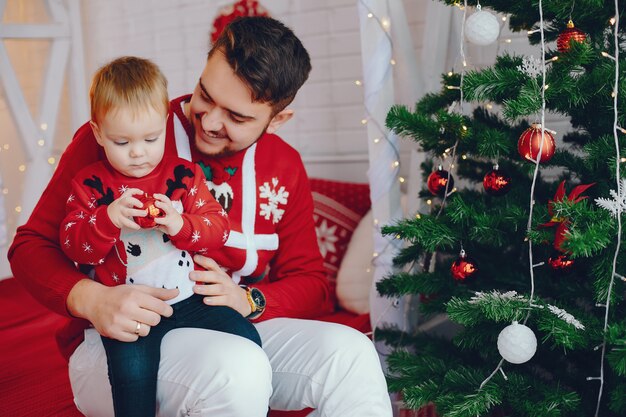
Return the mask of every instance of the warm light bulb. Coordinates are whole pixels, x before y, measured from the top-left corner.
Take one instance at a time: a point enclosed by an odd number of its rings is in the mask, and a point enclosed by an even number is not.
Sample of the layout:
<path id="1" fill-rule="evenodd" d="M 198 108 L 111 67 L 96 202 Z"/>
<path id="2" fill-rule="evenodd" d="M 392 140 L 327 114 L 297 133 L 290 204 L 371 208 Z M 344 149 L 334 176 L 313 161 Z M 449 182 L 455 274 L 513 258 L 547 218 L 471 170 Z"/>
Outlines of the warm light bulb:
<path id="1" fill-rule="evenodd" d="M 467 155 L 463 155 L 460 157 L 464 160 L 468 159 L 467 158 Z"/>
<path id="2" fill-rule="evenodd" d="M 362 84 L 363 83 L 359 80 L 356 80 L 355 83 L 357 86 L 361 86 Z"/>
<path id="3" fill-rule="evenodd" d="M 379 222 L 378 219 L 374 219 L 373 221 L 374 225 L 378 225 Z"/>
<path id="4" fill-rule="evenodd" d="M 405 182 L 405 178 L 403 177 L 399 177 L 399 181 L 400 183 L 404 183 Z"/>
<path id="5" fill-rule="evenodd" d="M 507 20 L 507 17 L 505 16 L 504 15 L 501 19 L 503 22 Z"/>
<path id="6" fill-rule="evenodd" d="M 43 147 L 45 145 L 45 141 L 43 139 L 39 139 L 41 140 L 37 140 L 39 141 L 37 142 L 40 147 Z"/>
<path id="7" fill-rule="evenodd" d="M 361 122 L 363 125 L 367 124 L 367 119 L 362 119 Z"/>
<path id="8" fill-rule="evenodd" d="M 389 30 L 390 26 L 390 22 L 389 18 L 385 17 L 384 16 L 381 20 L 381 24 L 382 26 L 385 30 Z"/>
<path id="9" fill-rule="evenodd" d="M 394 161 L 393 165 L 394 167 L 398 167 L 400 164 L 400 162 L 398 161 Z"/>
<path id="10" fill-rule="evenodd" d="M 427 205 L 431 205 L 432 204 L 432 200 L 429 199 L 426 201 Z"/>
<path id="11" fill-rule="evenodd" d="M 3 194 L 6 195 L 10 192 L 9 191 L 8 188 L 4 188 L 2 191 Z"/>
<path id="12" fill-rule="evenodd" d="M 391 65 L 396 65 L 396 63 L 395 59 L 391 59 L 390 62 Z"/>
<path id="13" fill-rule="evenodd" d="M 620 162 L 624 163 L 625 161 L 626 163 L 626 157 L 622 157 L 620 160 Z"/>
<path id="14" fill-rule="evenodd" d="M 50 157 L 49 159 L 48 157 L 48 163 L 51 165 L 53 165 L 56 161 L 54 157 Z"/>
<path id="15" fill-rule="evenodd" d="M 44 131 L 47 130 L 48 126 L 47 123 L 41 123 L 40 127 L 42 128 L 40 129 Z"/>
<path id="16" fill-rule="evenodd" d="M 378 144 L 380 142 L 380 138 L 376 138 L 372 141 L 376 144 Z"/>
<path id="17" fill-rule="evenodd" d="M 609 21 L 610 25 L 614 25 L 616 21 L 615 17 L 611 17 Z"/>
<path id="18" fill-rule="evenodd" d="M 508 44 L 512 43 L 512 39 L 508 38 L 503 41 L 506 43 L 510 43 Z"/>
<path id="19" fill-rule="evenodd" d="M 26 166 L 22 164 L 22 165 L 19 166 L 18 169 L 20 172 L 24 172 L 26 170 Z"/>
<path id="20" fill-rule="evenodd" d="M 452 76 L 453 74 L 453 72 L 451 71 L 450 72 L 449 71 L 447 75 L 449 76 Z"/>
<path id="21" fill-rule="evenodd" d="M 368 18 L 372 18 L 373 16 L 373 14 L 372 13 L 368 13 L 367 16 Z"/>
<path id="22" fill-rule="evenodd" d="M 374 252 L 373 255 L 374 258 L 378 257 L 379 254 L 376 252 Z"/>
<path id="23" fill-rule="evenodd" d="M 10 147 L 9 144 L 4 144 L 3 147 L 4 150 L 9 150 Z"/>
<path id="24" fill-rule="evenodd" d="M 417 219 L 421 219 L 421 215 L 419 213 L 415 215 L 416 220 Z"/>
<path id="25" fill-rule="evenodd" d="M 467 126 L 463 125 L 462 128 L 465 132 L 466 131 L 468 130 Z"/>
<path id="26" fill-rule="evenodd" d="M 16 212 L 19 213 L 22 211 L 22 207 L 20 206 L 16 206 L 15 209 Z"/>

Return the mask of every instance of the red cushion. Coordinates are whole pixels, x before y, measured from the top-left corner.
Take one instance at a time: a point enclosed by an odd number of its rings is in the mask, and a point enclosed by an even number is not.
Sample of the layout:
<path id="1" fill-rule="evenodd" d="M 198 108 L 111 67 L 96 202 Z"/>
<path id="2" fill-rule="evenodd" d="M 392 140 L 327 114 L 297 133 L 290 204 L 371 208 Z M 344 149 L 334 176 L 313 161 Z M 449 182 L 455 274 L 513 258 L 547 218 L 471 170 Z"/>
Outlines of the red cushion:
<path id="1" fill-rule="evenodd" d="M 324 263 L 329 281 L 334 289 L 336 285 L 336 278 L 338 270 L 353 233 L 359 222 L 369 209 L 371 205 L 368 184 L 343 182 L 319 179 L 309 179 L 314 203 L 314 217 L 317 236 L 321 253 L 324 258 Z"/>

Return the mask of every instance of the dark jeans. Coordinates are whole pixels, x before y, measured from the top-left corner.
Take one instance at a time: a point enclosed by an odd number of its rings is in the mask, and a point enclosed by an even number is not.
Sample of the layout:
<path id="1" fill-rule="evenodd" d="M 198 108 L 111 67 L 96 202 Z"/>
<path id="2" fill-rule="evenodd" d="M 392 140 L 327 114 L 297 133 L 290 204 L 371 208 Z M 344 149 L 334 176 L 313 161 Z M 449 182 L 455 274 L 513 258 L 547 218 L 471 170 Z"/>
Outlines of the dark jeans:
<path id="1" fill-rule="evenodd" d="M 145 337 L 141 337 L 135 342 L 122 342 L 104 337 L 102 339 L 107 356 L 109 378 L 112 388 L 115 417 L 154 417 L 156 413 L 156 401 L 157 375 L 159 366 L 161 340 L 168 331 L 179 328 L 200 328 L 220 331 L 245 337 L 261 346 L 260 337 L 255 327 L 245 318 L 231 308 L 222 306 L 207 306 L 202 302 L 203 296 L 195 294 L 189 298 L 172 305 L 174 312 L 170 318 L 162 317 L 158 325 L 150 329 L 150 333 Z"/>

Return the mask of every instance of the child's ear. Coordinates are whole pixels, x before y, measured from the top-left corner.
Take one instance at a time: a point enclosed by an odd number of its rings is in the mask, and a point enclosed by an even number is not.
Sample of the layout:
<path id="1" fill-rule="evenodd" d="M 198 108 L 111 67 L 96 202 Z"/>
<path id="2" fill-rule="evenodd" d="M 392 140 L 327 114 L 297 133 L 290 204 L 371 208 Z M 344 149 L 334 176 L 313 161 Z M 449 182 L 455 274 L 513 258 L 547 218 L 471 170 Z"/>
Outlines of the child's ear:
<path id="1" fill-rule="evenodd" d="M 89 123 L 91 127 L 97 142 L 101 147 L 102 145 L 102 141 L 101 134 L 100 130 L 98 126 L 94 121 L 90 120 Z"/>
<path id="2" fill-rule="evenodd" d="M 281 126 L 293 117 L 294 111 L 290 109 L 285 109 L 275 115 L 271 120 L 266 129 L 267 134 L 272 134 L 276 132 Z"/>

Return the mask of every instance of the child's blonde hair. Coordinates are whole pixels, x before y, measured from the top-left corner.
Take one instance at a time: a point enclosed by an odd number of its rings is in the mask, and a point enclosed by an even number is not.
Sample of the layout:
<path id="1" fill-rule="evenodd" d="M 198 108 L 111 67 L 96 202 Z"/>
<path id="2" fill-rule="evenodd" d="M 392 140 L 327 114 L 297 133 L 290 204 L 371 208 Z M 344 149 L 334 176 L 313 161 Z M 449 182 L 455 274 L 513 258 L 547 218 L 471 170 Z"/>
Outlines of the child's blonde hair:
<path id="1" fill-rule="evenodd" d="M 91 120 L 95 122 L 107 115 L 110 111 L 123 107 L 135 113 L 141 110 L 147 110 L 149 106 L 158 112 L 162 112 L 166 116 L 169 106 L 169 100 L 167 90 L 167 81 L 157 65 L 146 59 L 129 56 L 124 56 L 116 59 L 100 68 L 94 75 L 90 89 Z"/>

